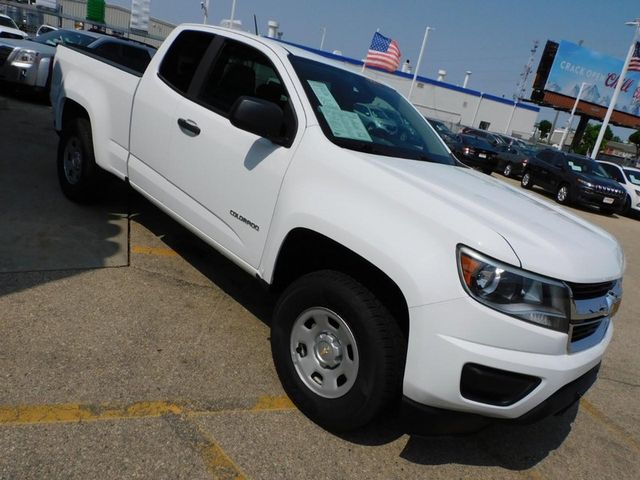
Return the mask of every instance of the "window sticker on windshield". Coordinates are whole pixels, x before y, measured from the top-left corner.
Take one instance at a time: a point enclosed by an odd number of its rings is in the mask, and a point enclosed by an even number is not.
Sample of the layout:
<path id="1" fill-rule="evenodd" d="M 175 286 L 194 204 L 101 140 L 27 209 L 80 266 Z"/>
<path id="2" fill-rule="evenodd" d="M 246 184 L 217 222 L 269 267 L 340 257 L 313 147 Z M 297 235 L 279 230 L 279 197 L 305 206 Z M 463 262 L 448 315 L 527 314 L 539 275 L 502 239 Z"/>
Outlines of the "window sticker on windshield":
<path id="1" fill-rule="evenodd" d="M 307 80 L 314 93 L 322 106 L 335 108 L 336 109 L 340 109 L 340 107 L 331 93 L 329 89 L 325 83 L 317 81 Z"/>
<path id="2" fill-rule="evenodd" d="M 332 132 L 335 137 L 359 140 L 371 142 L 372 140 L 367 131 L 358 114 L 341 110 L 336 108 L 321 106 L 320 109 Z"/>
<path id="3" fill-rule="evenodd" d="M 570 167 L 573 171 L 582 172 L 582 167 L 579 165 L 574 164 L 574 162 L 570 161 L 568 161 L 568 163 Z"/>

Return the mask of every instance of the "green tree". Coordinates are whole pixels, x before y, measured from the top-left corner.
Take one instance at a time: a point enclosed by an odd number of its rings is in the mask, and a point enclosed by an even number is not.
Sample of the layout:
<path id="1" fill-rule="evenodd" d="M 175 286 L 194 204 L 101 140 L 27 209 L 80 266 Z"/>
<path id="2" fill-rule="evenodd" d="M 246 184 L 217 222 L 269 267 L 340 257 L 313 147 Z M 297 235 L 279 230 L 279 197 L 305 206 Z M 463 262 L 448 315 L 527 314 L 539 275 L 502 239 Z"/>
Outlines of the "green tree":
<path id="1" fill-rule="evenodd" d="M 601 128 L 601 124 L 589 124 L 585 129 L 582 139 L 575 152 L 584 155 L 591 152 L 594 147 Z M 613 133 L 609 126 L 607 126 L 602 143 L 601 142 L 600 151 L 606 147 L 606 143 L 613 138 Z"/>
<path id="2" fill-rule="evenodd" d="M 635 145 L 636 149 L 636 157 L 640 157 L 640 130 L 637 130 L 628 137 L 629 142 Z"/>
<path id="3" fill-rule="evenodd" d="M 538 124 L 538 128 L 540 132 L 540 138 L 542 139 L 546 138 L 550 131 L 552 127 L 552 126 L 551 122 L 547 120 L 543 120 Z"/>

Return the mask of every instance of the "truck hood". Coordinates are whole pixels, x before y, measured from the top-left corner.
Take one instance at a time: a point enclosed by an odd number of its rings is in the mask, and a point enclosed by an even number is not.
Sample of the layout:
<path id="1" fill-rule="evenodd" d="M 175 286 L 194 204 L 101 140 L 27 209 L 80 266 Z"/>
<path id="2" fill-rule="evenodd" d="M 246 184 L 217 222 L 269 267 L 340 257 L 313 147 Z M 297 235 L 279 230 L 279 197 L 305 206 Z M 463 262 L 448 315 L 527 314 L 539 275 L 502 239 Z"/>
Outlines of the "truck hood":
<path id="1" fill-rule="evenodd" d="M 464 212 L 469 220 L 466 225 L 459 225 L 458 228 L 471 228 L 479 223 L 503 237 L 513 250 L 524 269 L 561 280 L 579 283 L 594 283 L 621 278 L 624 267 L 624 256 L 616 239 L 605 231 L 551 203 L 538 198 L 498 180 L 470 169 L 424 162 L 367 155 L 377 167 L 407 184 L 422 191 L 425 198 L 425 209 L 434 202 L 429 200 L 434 197 L 460 212 Z M 465 232 L 465 236 L 473 236 L 473 232 Z"/>

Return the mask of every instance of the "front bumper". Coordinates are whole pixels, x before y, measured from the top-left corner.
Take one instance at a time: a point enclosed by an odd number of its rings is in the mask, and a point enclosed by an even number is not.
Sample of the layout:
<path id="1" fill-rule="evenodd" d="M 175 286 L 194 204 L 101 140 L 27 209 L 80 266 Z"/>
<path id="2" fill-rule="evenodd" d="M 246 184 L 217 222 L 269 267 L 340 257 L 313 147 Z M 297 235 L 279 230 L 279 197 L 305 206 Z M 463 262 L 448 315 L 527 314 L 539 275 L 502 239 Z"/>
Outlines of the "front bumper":
<path id="1" fill-rule="evenodd" d="M 561 388 L 547 399 L 527 413 L 515 419 L 496 419 L 471 413 L 451 411 L 435 408 L 420 404 L 404 396 L 400 406 L 400 422 L 405 433 L 423 435 L 458 435 L 476 432 L 491 424 L 500 423 L 519 425 L 531 424 L 550 416 L 563 413 L 576 403 L 596 381 L 600 363 L 582 376 Z"/>
<path id="2" fill-rule="evenodd" d="M 8 82 L 31 87 L 42 88 L 46 87 L 49 75 L 51 59 L 47 57 L 38 59 L 38 61 L 28 66 L 13 66 L 10 56 L 0 68 L 0 81 Z"/>
<path id="3" fill-rule="evenodd" d="M 576 193 L 574 200 L 576 202 L 585 205 L 594 206 L 619 210 L 624 206 L 625 196 L 617 197 L 589 189 L 579 188 Z M 605 198 L 612 198 L 614 203 L 605 203 Z"/>
<path id="4" fill-rule="evenodd" d="M 576 353 L 571 353 L 568 334 L 551 330 L 506 316 L 467 297 L 454 300 L 410 309 L 410 331 L 403 388 L 403 393 L 408 400 L 428 407 L 500 419 L 516 419 L 527 414 L 543 403 L 562 388 L 584 375 L 598 365 L 611 339 L 613 330 L 611 322 L 607 320 L 602 339 L 596 344 Z M 524 376 L 534 377 L 540 381 L 524 396 L 506 405 L 490 404 L 465 398 L 461 391 L 462 372 L 466 364 L 473 364 Z"/>

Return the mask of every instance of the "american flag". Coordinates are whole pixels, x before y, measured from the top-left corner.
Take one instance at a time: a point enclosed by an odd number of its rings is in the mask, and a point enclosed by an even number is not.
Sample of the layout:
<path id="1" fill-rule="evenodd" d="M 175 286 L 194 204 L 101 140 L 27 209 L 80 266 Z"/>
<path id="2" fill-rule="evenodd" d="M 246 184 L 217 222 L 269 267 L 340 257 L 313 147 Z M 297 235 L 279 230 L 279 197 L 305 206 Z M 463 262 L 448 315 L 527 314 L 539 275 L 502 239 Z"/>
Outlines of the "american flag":
<path id="1" fill-rule="evenodd" d="M 636 42 L 635 49 L 633 55 L 631 59 L 628 67 L 628 71 L 639 71 L 640 73 L 640 42 Z"/>
<path id="2" fill-rule="evenodd" d="M 377 67 L 392 72 L 398 69 L 400 63 L 401 53 L 398 45 L 396 41 L 386 37 L 377 32 L 373 35 L 373 38 L 365 60 L 365 66 L 370 67 Z"/>

